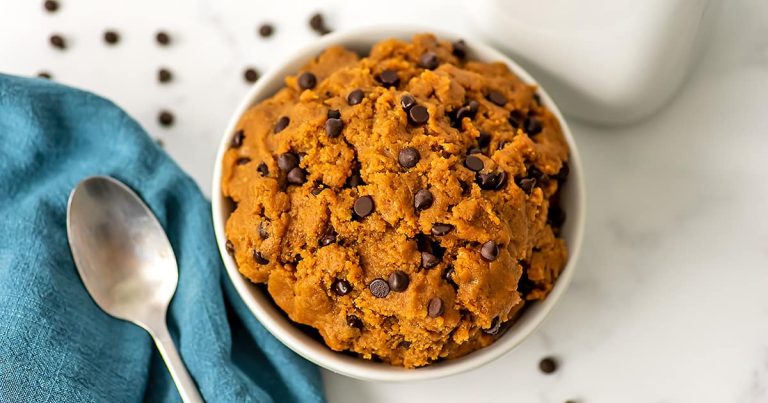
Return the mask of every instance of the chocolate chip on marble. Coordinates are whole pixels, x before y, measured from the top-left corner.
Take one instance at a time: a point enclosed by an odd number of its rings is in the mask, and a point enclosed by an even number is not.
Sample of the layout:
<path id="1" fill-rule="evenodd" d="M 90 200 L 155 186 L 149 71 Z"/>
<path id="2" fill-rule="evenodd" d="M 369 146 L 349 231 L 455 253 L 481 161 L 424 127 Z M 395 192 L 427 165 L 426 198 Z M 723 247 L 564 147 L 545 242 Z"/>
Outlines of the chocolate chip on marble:
<path id="1" fill-rule="evenodd" d="M 262 24 L 261 24 L 258 30 L 260 36 L 264 38 L 270 37 L 273 33 L 274 31 L 274 27 L 272 24 L 268 23 L 264 23 Z"/>
<path id="2" fill-rule="evenodd" d="M 158 121 L 161 125 L 165 127 L 169 127 L 173 124 L 175 119 L 173 114 L 170 111 L 164 110 L 158 114 Z"/>
<path id="3" fill-rule="evenodd" d="M 487 95 L 487 99 L 498 106 L 504 106 L 507 102 L 506 98 L 502 92 L 495 90 L 491 90 Z"/>
<path id="4" fill-rule="evenodd" d="M 550 205 L 548 213 L 548 221 L 550 225 L 557 228 L 562 227 L 566 219 L 566 214 L 564 210 L 560 207 L 556 205 Z"/>
<path id="5" fill-rule="evenodd" d="M 548 374 L 554 373 L 557 369 L 557 361 L 552 357 L 545 357 L 540 360 L 539 364 L 539 368 L 543 373 Z"/>
<path id="6" fill-rule="evenodd" d="M 317 78 L 313 73 L 309 72 L 303 72 L 298 78 L 298 83 L 299 87 L 303 90 L 312 89 L 316 86 L 317 82 Z"/>
<path id="7" fill-rule="evenodd" d="M 262 162 L 257 166 L 257 170 L 263 178 L 269 175 L 269 170 L 267 165 L 263 162 Z"/>
<path id="8" fill-rule="evenodd" d="M 244 138 L 244 132 L 243 130 L 239 130 L 233 135 L 230 146 L 233 148 L 238 148 L 242 145 Z"/>
<path id="9" fill-rule="evenodd" d="M 326 120 L 325 126 L 326 132 L 328 136 L 333 138 L 338 137 L 341 133 L 344 125 L 342 120 L 338 118 L 330 118 Z"/>
<path id="10" fill-rule="evenodd" d="M 163 31 L 158 31 L 155 36 L 155 39 L 158 44 L 162 46 L 166 46 L 170 44 L 171 42 L 171 38 L 169 34 Z"/>
<path id="11" fill-rule="evenodd" d="M 327 246 L 336 242 L 337 240 L 337 235 L 335 231 L 331 229 L 330 229 L 320 238 L 319 243 L 320 246 Z"/>
<path id="12" fill-rule="evenodd" d="M 567 162 L 563 162 L 561 167 L 559 171 L 553 177 L 559 182 L 565 182 L 569 174 L 570 170 L 569 165 Z"/>
<path id="13" fill-rule="evenodd" d="M 363 91 L 360 89 L 355 89 L 349 93 L 347 97 L 347 101 L 350 106 L 356 105 L 361 103 L 365 95 Z"/>
<path id="14" fill-rule="evenodd" d="M 278 166 L 281 171 L 287 172 L 298 166 L 299 160 L 298 156 L 294 153 L 290 152 L 286 152 L 278 156 L 277 161 Z"/>
<path id="15" fill-rule="evenodd" d="M 264 222 L 263 221 L 259 223 L 258 229 L 258 233 L 261 239 L 266 239 L 269 237 L 269 233 Z"/>
<path id="16" fill-rule="evenodd" d="M 535 178 L 523 178 L 518 181 L 518 185 L 526 194 L 530 195 L 537 182 Z"/>
<path id="17" fill-rule="evenodd" d="M 50 80 L 52 79 L 52 75 L 48 72 L 46 71 L 42 71 L 37 74 L 38 79 L 39 78 L 43 78 L 44 79 Z"/>
<path id="18" fill-rule="evenodd" d="M 434 197 L 430 191 L 426 189 L 418 190 L 414 196 L 414 207 L 417 211 L 427 209 L 431 207 L 434 201 Z"/>
<path id="19" fill-rule="evenodd" d="M 294 185 L 303 185 L 306 181 L 306 174 L 304 170 L 298 167 L 293 168 L 287 173 L 286 178 L 287 182 Z"/>
<path id="20" fill-rule="evenodd" d="M 436 236 L 442 236 L 446 235 L 452 231 L 453 231 L 455 227 L 451 224 L 443 223 L 434 223 L 431 229 L 431 233 Z"/>
<path id="21" fill-rule="evenodd" d="M 542 130 L 541 122 L 537 117 L 531 116 L 525 120 L 524 125 L 524 130 L 529 136 L 533 136 L 539 134 Z"/>
<path id="22" fill-rule="evenodd" d="M 426 107 L 422 105 L 414 105 L 408 112 L 409 121 L 415 125 L 422 125 L 429 120 L 429 115 L 428 111 Z"/>
<path id="23" fill-rule="evenodd" d="M 412 95 L 406 94 L 401 97 L 400 102 L 401 106 L 403 110 L 407 111 L 411 108 L 416 104 L 415 98 Z"/>
<path id="24" fill-rule="evenodd" d="M 419 66 L 426 69 L 431 70 L 436 69 L 439 65 L 439 61 L 437 55 L 431 51 L 427 51 L 420 56 L 419 61 Z"/>
<path id="25" fill-rule="evenodd" d="M 398 270 L 391 273 L 388 279 L 388 284 L 391 290 L 397 292 L 401 292 L 407 289 L 410 280 L 408 275 L 404 272 Z"/>
<path id="26" fill-rule="evenodd" d="M 396 71 L 388 69 L 381 72 L 377 78 L 380 83 L 387 87 L 397 86 L 399 82 L 399 77 Z"/>
<path id="27" fill-rule="evenodd" d="M 478 157 L 474 155 L 470 155 L 466 157 L 464 165 L 470 170 L 474 172 L 478 172 L 482 170 L 484 168 L 484 164 L 481 158 Z"/>
<path id="28" fill-rule="evenodd" d="M 54 34 L 49 37 L 49 41 L 52 46 L 58 49 L 62 50 L 66 49 L 67 46 L 64 37 L 58 34 Z"/>
<path id="29" fill-rule="evenodd" d="M 236 165 L 244 165 L 250 162 L 251 160 L 250 158 L 246 157 L 241 157 L 236 160 Z"/>
<path id="30" fill-rule="evenodd" d="M 398 160 L 400 165 L 405 168 L 411 168 L 417 165 L 420 159 L 420 153 L 415 148 L 411 147 L 406 147 L 399 152 Z"/>
<path id="31" fill-rule="evenodd" d="M 255 262 L 260 265 L 265 265 L 269 263 L 269 261 L 260 251 L 254 250 L 253 253 L 253 257 Z"/>
<path id="32" fill-rule="evenodd" d="M 377 278 L 372 281 L 369 285 L 369 289 L 375 298 L 383 298 L 387 296 L 390 291 L 390 287 L 388 283 L 383 279 Z"/>
<path id="33" fill-rule="evenodd" d="M 104 41 L 108 44 L 110 45 L 114 45 L 118 43 L 120 38 L 118 33 L 112 30 L 109 30 L 104 32 L 103 37 Z"/>
<path id="34" fill-rule="evenodd" d="M 483 258 L 488 261 L 494 261 L 498 258 L 499 252 L 499 248 L 496 242 L 492 240 L 486 242 L 481 246 L 480 253 Z"/>
<path id="35" fill-rule="evenodd" d="M 229 253 L 230 255 L 234 254 L 234 247 L 233 243 L 229 240 L 227 240 L 225 244 L 225 248 L 228 254 Z"/>
<path id="36" fill-rule="evenodd" d="M 324 16 L 319 12 L 312 15 L 309 20 L 309 25 L 312 30 L 321 35 L 329 34 L 331 31 L 325 24 Z"/>
<path id="37" fill-rule="evenodd" d="M 425 251 L 421 251 L 421 263 L 420 267 L 426 269 L 430 269 L 434 267 L 440 263 L 440 259 L 432 253 Z"/>
<path id="38" fill-rule="evenodd" d="M 171 81 L 173 77 L 171 71 L 166 68 L 159 68 L 157 72 L 157 80 L 161 83 L 167 83 Z"/>
<path id="39" fill-rule="evenodd" d="M 375 207 L 374 202 L 372 197 L 368 195 L 359 198 L 354 202 L 353 211 L 359 218 L 363 218 L 369 215 L 374 211 Z"/>
<path id="40" fill-rule="evenodd" d="M 44 6 L 45 10 L 51 13 L 55 12 L 59 9 L 59 5 L 58 1 L 52 0 L 47 0 L 44 2 Z"/>
<path id="41" fill-rule="evenodd" d="M 339 110 L 333 109 L 329 109 L 327 113 L 327 118 L 330 119 L 339 119 L 341 118 L 341 114 Z"/>
<path id="42" fill-rule="evenodd" d="M 290 123 L 290 118 L 286 116 L 281 116 L 277 121 L 273 129 L 273 133 L 278 133 L 284 130 Z"/>
<path id="43" fill-rule="evenodd" d="M 433 318 L 435 318 L 443 315 L 444 311 L 444 304 L 441 298 L 435 297 L 430 300 L 428 306 L 428 315 Z"/>
<path id="44" fill-rule="evenodd" d="M 452 44 L 452 51 L 453 55 L 461 59 L 465 58 L 467 55 L 468 48 L 464 40 L 458 40 Z"/>
<path id="45" fill-rule="evenodd" d="M 243 75 L 243 77 L 247 83 L 255 83 L 259 78 L 259 74 L 257 70 L 255 68 L 249 67 L 244 70 Z"/>
<path id="46" fill-rule="evenodd" d="M 341 279 L 336 279 L 332 284 L 332 289 L 337 295 L 342 296 L 347 295 L 352 289 L 350 283 L 345 280 Z"/>
<path id="47" fill-rule="evenodd" d="M 346 321 L 348 326 L 354 328 L 361 329 L 363 328 L 363 324 L 361 320 L 357 317 L 353 315 L 349 315 L 348 317 L 347 315 Z"/>

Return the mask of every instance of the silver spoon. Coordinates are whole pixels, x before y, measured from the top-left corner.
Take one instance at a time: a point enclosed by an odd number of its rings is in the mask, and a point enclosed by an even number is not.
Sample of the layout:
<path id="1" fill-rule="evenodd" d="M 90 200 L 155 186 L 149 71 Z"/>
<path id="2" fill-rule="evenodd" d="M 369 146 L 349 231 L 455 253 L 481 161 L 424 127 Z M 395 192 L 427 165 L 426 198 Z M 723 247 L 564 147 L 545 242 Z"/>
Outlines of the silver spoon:
<path id="1" fill-rule="evenodd" d="M 132 190 L 114 178 L 97 176 L 85 179 L 74 188 L 69 198 L 67 216 L 67 231 L 70 248 L 78 271 L 86 288 L 97 305 L 107 313 L 117 318 L 131 322 L 144 328 L 153 338 L 164 360 L 184 402 L 203 402 L 196 387 L 184 365 L 170 336 L 166 323 L 167 308 L 175 292 L 178 281 L 178 267 L 172 247 L 163 229 L 152 212 Z"/>

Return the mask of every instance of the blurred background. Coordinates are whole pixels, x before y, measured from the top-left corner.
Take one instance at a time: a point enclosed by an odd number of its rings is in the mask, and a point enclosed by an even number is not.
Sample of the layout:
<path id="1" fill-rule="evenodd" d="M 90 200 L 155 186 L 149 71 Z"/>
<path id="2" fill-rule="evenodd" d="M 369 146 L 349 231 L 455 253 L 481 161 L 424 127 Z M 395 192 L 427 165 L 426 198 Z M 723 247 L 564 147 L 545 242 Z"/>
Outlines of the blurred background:
<path id="1" fill-rule="evenodd" d="M 768 220 L 761 209 L 768 206 L 768 0 L 732 0 L 717 7 L 712 27 L 699 51 L 667 97 L 659 101 L 659 109 L 628 124 L 605 124 L 574 109 L 563 108 L 582 154 L 588 191 L 588 218 L 585 244 L 572 286 L 542 328 L 515 351 L 481 369 L 447 379 L 396 385 L 367 383 L 324 372 L 328 398 L 335 402 L 435 401 L 608 402 L 768 402 Z M 319 37 L 323 30 L 309 25 L 312 16 L 320 12 L 326 29 L 334 31 L 378 24 L 415 24 L 482 38 L 516 53 L 531 67 L 540 55 L 559 55 L 556 45 L 572 49 L 580 44 L 567 41 L 568 29 L 555 32 L 530 24 L 514 37 L 488 19 L 495 1 L 374 1 L 138 0 L 57 0 L 54 7 L 42 0 L 0 0 L 0 72 L 34 77 L 43 73 L 60 83 L 89 90 L 110 99 L 129 112 L 210 195 L 212 165 L 221 134 L 254 77 L 268 71 L 288 55 Z M 673 29 L 649 42 L 614 43 L 615 48 L 590 47 L 583 60 L 544 65 L 540 69 L 553 77 L 572 77 L 588 61 L 608 80 L 618 70 L 606 68 L 619 53 L 680 42 Z M 528 5 L 517 17 L 519 22 L 547 20 L 548 26 L 569 26 L 546 17 L 558 9 L 573 9 L 573 3 L 550 0 Z M 596 7 L 585 7 L 583 21 L 602 21 L 608 28 L 619 23 Z M 665 70 L 643 69 L 641 56 L 638 76 L 650 83 L 671 79 Z M 542 374 L 537 367 L 540 358 L 553 355 L 561 365 L 553 375 Z M 555 101 L 575 102 L 572 94 L 550 91 Z M 675 57 L 675 51 L 653 52 L 656 61 Z M 168 44 L 157 42 L 158 31 L 168 34 Z M 273 29 L 267 37 L 259 33 L 265 23 Z M 667 20 L 665 27 L 681 27 L 677 20 Z M 638 21 L 638 14 L 629 13 L 624 21 Z M 544 37 L 546 46 L 527 46 Z M 671 17 L 691 17 L 676 10 Z M 668 1 L 689 6 L 696 2 Z M 665 2 L 647 2 L 661 7 Z"/>

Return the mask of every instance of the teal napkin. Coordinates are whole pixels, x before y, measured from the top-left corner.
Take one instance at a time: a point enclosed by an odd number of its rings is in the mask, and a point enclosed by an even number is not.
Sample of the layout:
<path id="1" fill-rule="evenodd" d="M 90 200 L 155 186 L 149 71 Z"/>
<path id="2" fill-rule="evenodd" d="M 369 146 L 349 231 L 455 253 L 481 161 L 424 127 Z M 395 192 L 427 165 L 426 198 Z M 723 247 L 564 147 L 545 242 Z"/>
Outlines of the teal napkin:
<path id="1" fill-rule="evenodd" d="M 179 401 L 178 393 L 151 339 L 143 329 L 104 314 L 90 298 L 80 280 L 69 251 L 65 223 L 67 198 L 72 188 L 87 175 L 111 175 L 126 183 L 141 195 L 167 231 L 179 264 L 180 282 L 168 314 L 168 323 L 181 355 L 206 402 L 320 402 L 324 400 L 318 369 L 283 346 L 254 319 L 227 279 L 215 245 L 209 204 L 193 181 L 149 138 L 139 125 L 111 102 L 91 94 L 46 81 L 0 75 L 0 402 L 100 402 Z"/>

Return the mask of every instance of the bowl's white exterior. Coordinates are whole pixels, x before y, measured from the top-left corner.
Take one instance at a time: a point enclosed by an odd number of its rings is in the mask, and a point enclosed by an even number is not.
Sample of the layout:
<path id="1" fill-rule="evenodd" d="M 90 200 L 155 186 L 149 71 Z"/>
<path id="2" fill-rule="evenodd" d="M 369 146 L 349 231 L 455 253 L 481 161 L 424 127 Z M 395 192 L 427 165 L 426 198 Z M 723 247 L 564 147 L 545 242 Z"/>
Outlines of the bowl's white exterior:
<path id="1" fill-rule="evenodd" d="M 221 194 L 221 162 L 239 119 L 249 107 L 273 94 L 284 85 L 283 80 L 286 75 L 293 74 L 307 61 L 329 46 L 341 45 L 364 54 L 380 40 L 392 37 L 406 39 L 419 32 L 433 32 L 440 37 L 453 40 L 459 38 L 449 33 L 415 27 L 390 26 L 355 30 L 335 33 L 325 36 L 297 53 L 259 79 L 234 113 L 222 138 L 215 161 L 212 190 L 212 206 L 213 220 L 218 246 L 228 274 L 236 290 L 259 321 L 279 340 L 301 356 L 329 370 L 358 379 L 381 381 L 406 381 L 438 378 L 470 370 L 498 358 L 519 344 L 539 326 L 569 285 L 581 247 L 585 217 L 585 188 L 580 158 L 571 133 L 559 110 L 544 90 L 540 90 L 542 101 L 560 120 L 564 134 L 570 147 L 570 175 L 563 190 L 562 204 L 569 216 L 562 233 L 568 245 L 570 257 L 566 267 L 546 300 L 531 305 L 513 326 L 492 345 L 457 359 L 449 360 L 425 367 L 411 370 L 357 358 L 335 352 L 302 332 L 275 307 L 264 293 L 239 273 L 233 258 L 226 251 L 225 223 L 231 211 L 229 205 Z M 497 51 L 479 42 L 464 38 L 471 50 L 470 57 L 480 60 L 505 62 L 513 72 L 526 82 L 536 84 L 532 77 L 514 62 Z"/>

